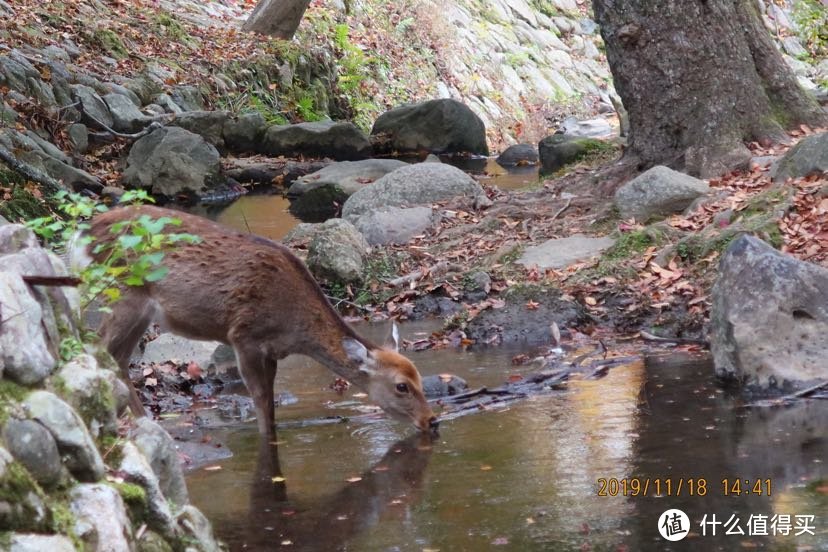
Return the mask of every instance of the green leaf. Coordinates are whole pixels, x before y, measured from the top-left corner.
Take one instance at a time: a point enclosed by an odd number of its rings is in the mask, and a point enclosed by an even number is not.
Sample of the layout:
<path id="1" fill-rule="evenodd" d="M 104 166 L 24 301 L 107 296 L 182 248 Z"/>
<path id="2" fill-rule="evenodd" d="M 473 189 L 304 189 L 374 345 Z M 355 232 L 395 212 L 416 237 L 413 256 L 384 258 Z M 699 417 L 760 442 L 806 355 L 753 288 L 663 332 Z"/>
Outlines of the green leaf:
<path id="1" fill-rule="evenodd" d="M 126 235 L 119 236 L 118 241 L 124 249 L 133 249 L 140 244 L 142 240 L 140 236 L 128 234 Z"/>
<path id="2" fill-rule="evenodd" d="M 160 267 L 146 275 L 145 280 L 148 282 L 156 282 L 164 278 L 168 274 L 169 270 L 167 267 Z"/>

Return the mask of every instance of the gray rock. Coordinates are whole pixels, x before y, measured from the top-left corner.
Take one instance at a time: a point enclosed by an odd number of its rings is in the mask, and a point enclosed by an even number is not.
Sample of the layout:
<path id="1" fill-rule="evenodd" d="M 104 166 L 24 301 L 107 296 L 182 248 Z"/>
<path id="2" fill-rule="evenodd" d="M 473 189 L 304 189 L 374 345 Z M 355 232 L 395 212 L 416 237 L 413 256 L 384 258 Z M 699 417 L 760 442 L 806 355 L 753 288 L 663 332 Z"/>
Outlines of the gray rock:
<path id="1" fill-rule="evenodd" d="M 220 180 L 220 156 L 216 148 L 208 143 L 200 136 L 178 127 L 164 127 L 156 130 L 135 142 L 127 159 L 127 167 L 124 173 L 124 182 L 131 186 L 143 188 L 151 187 L 152 193 L 172 196 L 187 190 L 198 192 L 218 184 Z"/>
<path id="2" fill-rule="evenodd" d="M 530 144 L 517 144 L 509 147 L 505 150 L 497 157 L 496 162 L 502 166 L 509 167 L 519 165 L 534 165 L 538 163 L 538 153 L 536 147 Z"/>
<path id="3" fill-rule="evenodd" d="M 119 132 L 126 133 L 134 133 L 139 131 L 149 124 L 153 119 L 143 114 L 140 110 L 127 96 L 117 93 L 109 93 L 104 96 L 103 99 L 107 105 L 111 114 L 113 121 L 113 129 Z"/>
<path id="4" fill-rule="evenodd" d="M 791 35 L 782 38 L 782 46 L 787 53 L 795 58 L 808 57 L 809 55 L 808 51 L 803 47 L 796 36 Z"/>
<path id="5" fill-rule="evenodd" d="M 543 139 L 539 142 L 538 149 L 542 173 L 552 173 L 569 164 L 579 161 L 589 154 L 606 146 L 603 142 L 590 138 L 580 138 L 563 134 L 554 134 Z"/>
<path id="6" fill-rule="evenodd" d="M 361 234 L 352 224 L 342 219 L 331 219 L 320 225 L 309 245 L 307 261 L 308 268 L 317 276 L 324 279 L 337 282 L 354 282 L 362 280 L 364 263 L 370 251 L 370 247 Z"/>
<path id="7" fill-rule="evenodd" d="M 19 224 L 10 224 L 0 228 L 0 255 L 4 255 L 16 253 L 26 248 L 39 247 L 37 238 L 33 231 L 27 227 Z"/>
<path id="8" fill-rule="evenodd" d="M 828 171 L 828 131 L 804 138 L 789 150 L 772 170 L 772 176 L 775 182 L 783 182 L 789 178 L 796 178 L 822 172 Z"/>
<path id="9" fill-rule="evenodd" d="M 333 163 L 317 171 L 299 178 L 292 183 L 286 194 L 292 200 L 290 211 L 299 218 L 305 220 L 324 220 L 334 216 L 349 197 L 355 192 L 391 172 L 408 165 L 402 161 L 387 159 L 369 159 L 358 161 L 346 161 Z"/>
<path id="10" fill-rule="evenodd" d="M 126 80 L 123 84 L 124 87 L 132 92 L 138 97 L 141 104 L 144 105 L 151 103 L 153 99 L 160 91 L 160 86 L 147 76 L 143 75 L 135 78 Z"/>
<path id="11" fill-rule="evenodd" d="M 231 370 L 237 368 L 238 364 L 234 348 L 226 344 L 221 344 L 216 347 L 210 359 L 210 373 L 216 375 L 222 375 L 227 373 Z"/>
<path id="12" fill-rule="evenodd" d="M 74 154 L 83 155 L 88 151 L 89 145 L 89 132 L 87 126 L 81 123 L 77 123 L 67 126 L 67 132 Z"/>
<path id="13" fill-rule="evenodd" d="M 280 125 L 272 126 L 266 130 L 261 146 L 261 153 L 272 156 L 291 156 L 304 155 L 314 157 L 328 157 L 338 160 L 351 160 L 362 159 L 368 156 L 372 148 L 367 137 L 360 129 L 351 123 L 337 123 L 329 122 L 310 122 L 291 125 Z"/>
<path id="14" fill-rule="evenodd" d="M 463 196 L 477 200 L 485 195 L 479 184 L 464 172 L 450 165 L 439 163 L 421 163 L 398 169 L 356 192 L 345 202 L 342 212 L 343 218 L 353 221 L 365 213 L 384 207 L 411 207 Z"/>
<path id="15" fill-rule="evenodd" d="M 552 239 L 537 246 L 528 247 L 516 262 L 527 267 L 536 266 L 541 269 L 554 268 L 563 268 L 579 261 L 585 260 L 598 255 L 613 245 L 614 239 L 606 237 L 591 237 L 577 234 L 566 238 Z"/>
<path id="16" fill-rule="evenodd" d="M 37 103 L 48 111 L 54 112 L 54 110 L 58 105 L 53 88 L 49 83 L 45 82 L 39 78 L 29 77 L 27 83 L 30 93 Z"/>
<path id="17" fill-rule="evenodd" d="M 127 441 L 122 448 L 122 459 L 119 469 L 123 473 L 126 480 L 142 487 L 146 491 L 147 499 L 148 520 L 150 527 L 158 531 L 163 535 L 167 536 L 175 533 L 175 521 L 169 504 L 161 491 L 157 477 L 146 459 L 134 443 Z"/>
<path id="18" fill-rule="evenodd" d="M 177 449 L 174 440 L 163 428 L 148 418 L 144 417 L 137 420 L 135 429 L 129 435 L 147 460 L 158 479 L 160 489 L 164 496 L 178 506 L 185 505 L 190 501 Z"/>
<path id="19" fill-rule="evenodd" d="M 92 550 L 100 552 L 132 552 L 132 528 L 122 499 L 118 492 L 109 485 L 101 483 L 97 484 L 81 484 L 74 487 L 69 493 L 70 509 L 75 517 L 75 534 L 86 544 L 86 550 Z"/>
<path id="20" fill-rule="evenodd" d="M 17 461 L 21 463 L 40 484 L 46 487 L 51 487 L 59 481 L 62 471 L 60 455 L 55 441 L 50 432 L 37 422 L 30 420 L 19 420 L 11 418 L 7 421 L 2 432 L 3 439 L 9 451 Z"/>
<path id="21" fill-rule="evenodd" d="M 612 127 L 605 118 L 600 118 L 580 121 L 573 117 L 568 117 L 563 122 L 562 126 L 565 134 L 571 137 L 586 138 L 606 138 L 614 135 L 614 131 Z"/>
<path id="22" fill-rule="evenodd" d="M 460 394 L 468 390 L 468 384 L 464 379 L 452 374 L 428 375 L 422 378 L 423 392 L 428 399 L 449 396 Z"/>
<path id="23" fill-rule="evenodd" d="M 362 215 L 354 222 L 354 226 L 361 232 L 369 245 L 403 244 L 408 242 L 415 236 L 421 234 L 431 227 L 433 222 L 433 213 L 430 207 L 420 206 L 411 208 L 387 207 L 371 211 Z"/>
<path id="24" fill-rule="evenodd" d="M 184 111 L 202 111 L 205 107 L 204 99 L 200 90 L 194 86 L 179 86 L 174 89 L 170 95 L 173 102 L 179 106 Z"/>
<path id="25" fill-rule="evenodd" d="M 21 277 L 17 274 L 3 271 L 0 275 L 0 314 L 4 321 L 0 328 L 0 374 L 20 384 L 31 385 L 39 383 L 51 373 L 56 364 L 56 359 L 49 347 L 41 325 L 43 321 L 43 309 Z M 3 226 L 0 231 L 5 230 L 9 226 Z"/>
<path id="26" fill-rule="evenodd" d="M 8 225 L 10 224 L 8 220 L 6 219 L 1 215 L 0 216 L 0 226 Z"/>
<path id="27" fill-rule="evenodd" d="M 643 223 L 654 217 L 666 216 L 680 212 L 692 204 L 694 200 L 708 193 L 709 189 L 707 184 L 698 179 L 662 166 L 656 166 L 643 173 L 617 190 L 614 199 L 615 203 L 623 218 L 633 217 Z"/>
<path id="28" fill-rule="evenodd" d="M 73 164 L 71 158 L 54 145 L 30 130 L 25 131 L 26 136 L 36 143 L 43 152 L 57 160 L 65 164 L 69 165 Z"/>
<path id="29" fill-rule="evenodd" d="M 75 548 L 71 540 L 67 537 L 60 535 L 49 535 L 12 533 L 10 536 L 9 552 L 75 552 Z"/>
<path id="30" fill-rule="evenodd" d="M 176 518 L 176 522 L 179 527 L 184 530 L 185 534 L 196 541 L 198 545 L 198 549 L 203 552 L 221 552 L 222 548 L 216 540 L 213 534 L 213 530 L 209 521 L 200 510 L 190 505 L 186 505 L 178 514 Z"/>
<path id="31" fill-rule="evenodd" d="M 111 93 L 119 94 L 124 96 L 128 98 L 135 106 L 139 108 L 142 106 L 142 102 L 138 95 L 132 90 L 123 85 L 112 82 L 105 82 L 104 85 L 109 91 Z"/>
<path id="32" fill-rule="evenodd" d="M 282 243 L 303 242 L 309 242 L 322 226 L 322 223 L 299 223 L 282 238 Z"/>
<path id="33" fill-rule="evenodd" d="M 164 333 L 155 339 L 147 343 L 142 358 L 142 362 L 160 364 L 172 360 L 180 363 L 195 362 L 204 370 L 208 369 L 212 353 L 220 343 L 216 342 L 192 340 L 170 333 Z"/>
<path id="34" fill-rule="evenodd" d="M 97 178 L 85 171 L 67 164 L 45 153 L 41 150 L 34 150 L 19 155 L 22 160 L 39 168 L 56 180 L 61 181 L 67 188 L 80 187 L 100 190 L 99 189 L 103 186 Z"/>
<path id="35" fill-rule="evenodd" d="M 749 385 L 764 387 L 788 383 L 799 384 L 828 378 L 828 367 L 825 362 L 828 351 L 828 273 L 826 269 L 781 253 L 755 237 L 743 235 L 729 245 L 719 264 L 719 275 L 712 292 L 711 324 L 711 346 L 717 376 Z"/>
<path id="36" fill-rule="evenodd" d="M 432 153 L 429 153 L 423 161 L 423 163 L 442 163 L 442 160 L 436 155 Z"/>
<path id="37" fill-rule="evenodd" d="M 157 95 L 153 98 L 152 103 L 159 105 L 164 108 L 167 113 L 178 114 L 184 113 L 184 110 L 175 103 L 169 95 L 163 93 Z"/>
<path id="38" fill-rule="evenodd" d="M 49 45 L 42 49 L 41 51 L 45 57 L 54 60 L 62 61 L 63 62 L 68 63 L 72 60 L 69 55 L 64 48 L 54 45 Z"/>
<path id="39" fill-rule="evenodd" d="M 99 368 L 95 358 L 87 354 L 82 354 L 67 363 L 59 370 L 57 375 L 62 383 L 61 393 L 65 399 L 83 418 L 93 437 L 97 438 L 102 434 L 115 435 L 117 431 L 117 405 L 114 395 L 119 379 L 114 372 Z"/>
<path id="40" fill-rule="evenodd" d="M 224 125 L 223 132 L 224 143 L 227 150 L 234 152 L 245 153 L 252 153 L 258 151 L 263 136 L 267 126 L 267 123 L 263 115 L 257 112 L 252 112 L 239 115 L 226 121 Z"/>
<path id="41" fill-rule="evenodd" d="M 223 133 L 225 124 L 230 120 L 230 113 L 225 111 L 187 111 L 177 115 L 171 125 L 178 126 L 202 137 L 209 143 L 221 151 L 225 149 L 224 137 Z"/>
<path id="42" fill-rule="evenodd" d="M 66 403 L 50 392 L 44 391 L 34 391 L 24 400 L 24 405 L 28 410 L 30 416 L 48 429 L 56 441 L 59 450 L 64 457 L 64 464 L 79 481 L 94 482 L 100 480 L 104 474 L 104 467 L 102 459 L 93 440 L 79 415 Z"/>
<path id="43" fill-rule="evenodd" d="M 375 122 L 371 131 L 371 139 L 376 152 L 421 152 L 444 153 L 465 152 L 487 156 L 489 152 L 486 140 L 486 130 L 483 122 L 467 105 L 452 99 L 438 99 L 421 103 L 400 106 L 382 114 Z"/>
<path id="44" fill-rule="evenodd" d="M 83 115 L 81 121 L 90 126 L 96 128 L 100 128 L 100 123 L 112 129 L 113 124 L 113 117 L 107 105 L 94 88 L 81 84 L 72 85 L 72 87 L 76 100 L 81 103 Z"/>
<path id="45" fill-rule="evenodd" d="M 4 84 L 11 89 L 23 94 L 28 94 L 27 80 L 28 76 L 26 72 L 26 68 L 22 65 L 8 56 L 0 56 L 0 84 Z"/>

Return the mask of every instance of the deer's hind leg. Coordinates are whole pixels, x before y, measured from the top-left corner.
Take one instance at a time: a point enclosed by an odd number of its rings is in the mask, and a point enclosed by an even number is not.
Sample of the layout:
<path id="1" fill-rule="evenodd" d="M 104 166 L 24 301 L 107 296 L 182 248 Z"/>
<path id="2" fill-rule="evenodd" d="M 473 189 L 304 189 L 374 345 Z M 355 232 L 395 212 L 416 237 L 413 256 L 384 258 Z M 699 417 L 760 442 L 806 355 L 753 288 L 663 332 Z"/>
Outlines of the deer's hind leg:
<path id="1" fill-rule="evenodd" d="M 254 344 L 241 344 L 233 343 L 237 358 L 240 374 L 254 402 L 259 432 L 263 435 L 273 435 L 275 431 L 274 383 L 277 367 L 277 358 Z"/>
<path id="2" fill-rule="evenodd" d="M 118 363 L 124 381 L 130 389 L 130 408 L 137 417 L 145 415 L 144 408 L 136 391 L 130 380 L 128 371 L 130 357 L 150 323 L 156 310 L 153 302 L 139 289 L 132 290 L 126 289 L 119 300 L 112 305 L 111 310 L 104 318 L 99 329 L 99 334 L 108 351 Z"/>

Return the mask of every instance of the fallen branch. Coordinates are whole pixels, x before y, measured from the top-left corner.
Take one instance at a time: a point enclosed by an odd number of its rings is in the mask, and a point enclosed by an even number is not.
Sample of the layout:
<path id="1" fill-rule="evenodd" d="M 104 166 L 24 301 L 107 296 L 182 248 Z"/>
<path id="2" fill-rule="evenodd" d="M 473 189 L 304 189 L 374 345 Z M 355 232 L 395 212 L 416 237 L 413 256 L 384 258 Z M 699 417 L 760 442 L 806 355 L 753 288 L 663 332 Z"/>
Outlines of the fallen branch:
<path id="1" fill-rule="evenodd" d="M 41 286 L 53 286 L 57 287 L 64 286 L 74 287 L 78 286 L 83 282 L 80 278 L 72 276 L 47 276 L 25 275 L 21 277 L 27 284 Z"/>
<path id="2" fill-rule="evenodd" d="M 556 219 L 571 206 L 572 202 L 572 198 L 569 198 L 564 206 L 555 213 L 549 220 L 551 221 Z"/>
<path id="3" fill-rule="evenodd" d="M 785 406 L 793 402 L 798 399 L 807 398 L 819 391 L 823 390 L 828 390 L 828 381 L 824 381 L 820 383 L 793 393 L 776 398 L 762 400 L 744 405 L 743 408 L 761 408 Z"/>
<path id="4" fill-rule="evenodd" d="M 9 168 L 27 179 L 40 185 L 48 195 L 52 195 L 68 189 L 61 182 L 55 179 L 33 166 L 24 162 L 18 158 L 4 146 L 0 145 L 0 158 Z"/>
<path id="5" fill-rule="evenodd" d="M 690 344 L 695 344 L 709 347 L 710 343 L 706 340 L 700 339 L 658 336 L 643 330 L 640 332 L 640 336 L 643 340 L 648 341 L 667 343 Z"/>

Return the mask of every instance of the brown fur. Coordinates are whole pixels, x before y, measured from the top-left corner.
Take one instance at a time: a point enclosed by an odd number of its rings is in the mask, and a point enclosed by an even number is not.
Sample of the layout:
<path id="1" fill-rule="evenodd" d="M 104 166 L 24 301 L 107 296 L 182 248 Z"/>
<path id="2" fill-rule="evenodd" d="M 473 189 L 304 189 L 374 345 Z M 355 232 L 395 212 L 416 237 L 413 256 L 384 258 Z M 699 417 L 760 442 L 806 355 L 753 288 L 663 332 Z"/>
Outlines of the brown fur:
<path id="1" fill-rule="evenodd" d="M 260 431 L 267 434 L 273 430 L 273 384 L 278 360 L 290 354 L 302 354 L 314 358 L 341 376 L 362 387 L 385 409 L 398 417 L 407 417 L 421 429 L 427 429 L 433 416 L 423 396 L 419 373 L 411 362 L 394 351 L 384 350 L 357 335 L 334 310 L 303 263 L 284 246 L 262 238 L 237 232 L 197 216 L 151 206 L 117 208 L 96 216 L 89 231 L 94 240 L 91 247 L 115 238 L 110 229 L 114 223 L 147 215 L 154 219 L 166 216 L 182 220 L 181 226 L 168 226 L 165 232 L 183 232 L 200 236 L 201 243 L 181 245 L 166 253 L 162 263 L 170 271 L 160 282 L 122 289 L 123 296 L 103 322 L 99 333 L 126 376 L 129 356 L 154 315 L 160 310 L 172 332 L 194 339 L 222 341 L 234 347 L 242 376 L 255 402 Z M 401 397 L 394 399 L 393 386 L 401 381 L 409 386 L 411 396 L 403 402 Z M 132 408 L 137 413 L 144 413 L 137 394 L 133 393 Z M 362 345 L 348 350 L 368 353 L 364 358 L 345 350 L 347 343 Z"/>

